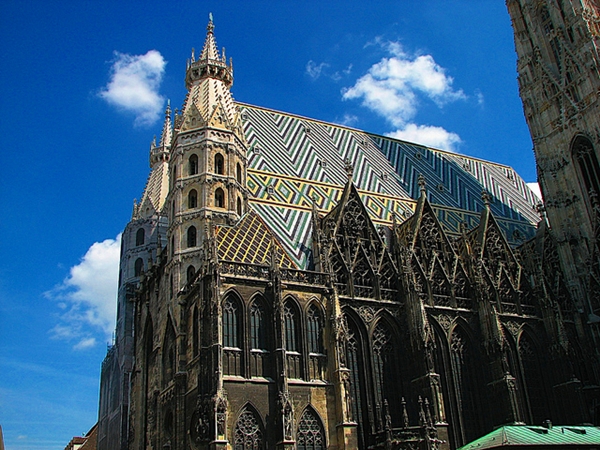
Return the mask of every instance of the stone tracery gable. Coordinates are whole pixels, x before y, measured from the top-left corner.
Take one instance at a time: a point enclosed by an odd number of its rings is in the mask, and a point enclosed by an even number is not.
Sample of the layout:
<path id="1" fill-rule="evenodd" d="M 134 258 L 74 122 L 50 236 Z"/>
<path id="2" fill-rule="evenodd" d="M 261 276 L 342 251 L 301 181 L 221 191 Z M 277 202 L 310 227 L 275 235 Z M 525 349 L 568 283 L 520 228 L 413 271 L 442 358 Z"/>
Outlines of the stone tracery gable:
<path id="1" fill-rule="evenodd" d="M 476 265 L 481 271 L 482 280 L 497 292 L 503 299 L 507 300 L 518 293 L 521 283 L 521 267 L 494 217 L 486 206 L 482 213 L 482 217 L 479 226 L 467 234 L 466 238 Z"/>
<path id="2" fill-rule="evenodd" d="M 407 248 L 414 253 L 411 260 L 414 271 L 421 280 L 421 283 L 429 283 L 434 304 L 441 306 L 450 306 L 453 288 L 460 307 L 467 307 L 468 287 L 468 282 L 465 270 L 449 239 L 441 226 L 431 205 L 423 193 L 412 218 L 397 227 L 395 231 L 396 238 L 399 246 Z"/>
<path id="3" fill-rule="evenodd" d="M 370 219 L 357 191 L 353 184 L 349 181 L 339 204 L 326 216 L 320 221 L 324 237 L 324 255 L 328 257 L 336 286 L 340 294 L 355 297 L 380 298 L 391 299 L 397 288 L 398 273 L 387 248 L 376 228 Z"/>

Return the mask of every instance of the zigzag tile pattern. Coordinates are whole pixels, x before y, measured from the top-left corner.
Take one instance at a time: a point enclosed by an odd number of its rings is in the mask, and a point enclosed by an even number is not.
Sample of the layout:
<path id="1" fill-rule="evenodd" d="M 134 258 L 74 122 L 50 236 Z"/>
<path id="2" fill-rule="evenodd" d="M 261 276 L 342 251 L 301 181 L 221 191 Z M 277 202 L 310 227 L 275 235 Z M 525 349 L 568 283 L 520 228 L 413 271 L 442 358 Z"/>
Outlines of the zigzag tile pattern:
<path id="1" fill-rule="evenodd" d="M 248 145 L 248 186 L 253 207 L 273 229 L 290 256 L 301 267 L 306 267 L 310 260 L 311 212 L 313 201 L 321 212 L 327 212 L 337 204 L 347 180 L 346 160 L 353 165 L 352 178 L 373 220 L 378 223 L 391 224 L 394 216 L 401 222 L 412 214 L 419 193 L 418 178 L 421 173 L 427 181 L 428 196 L 441 223 L 449 234 L 458 234 L 463 221 L 471 229 L 479 224 L 479 212 L 483 207 L 481 193 L 484 189 L 493 195 L 492 210 L 509 241 L 516 244 L 533 235 L 533 225 L 539 220 L 534 210 L 535 198 L 522 179 L 509 167 L 379 136 L 367 134 L 353 129 L 247 105 L 239 104 Z"/>
<path id="2" fill-rule="evenodd" d="M 275 250 L 272 245 L 277 245 L 276 241 L 272 241 L 272 233 L 261 217 L 252 210 L 249 214 L 245 215 L 235 227 L 217 227 L 216 234 L 219 260 L 268 265 L 271 263 L 271 253 Z M 287 251 L 282 252 L 280 248 L 276 248 L 279 258 L 278 262 L 281 267 L 295 267 Z"/>

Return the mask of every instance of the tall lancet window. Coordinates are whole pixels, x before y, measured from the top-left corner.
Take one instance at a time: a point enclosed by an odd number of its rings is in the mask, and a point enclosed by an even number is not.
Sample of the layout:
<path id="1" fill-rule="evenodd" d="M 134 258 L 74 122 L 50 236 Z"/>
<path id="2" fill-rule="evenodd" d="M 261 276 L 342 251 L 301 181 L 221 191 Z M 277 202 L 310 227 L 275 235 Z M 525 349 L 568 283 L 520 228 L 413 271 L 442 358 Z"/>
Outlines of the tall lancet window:
<path id="1" fill-rule="evenodd" d="M 309 359 L 309 378 L 319 380 L 324 378 L 325 358 L 322 340 L 322 331 L 324 325 L 321 312 L 318 306 L 313 303 L 309 308 L 307 312 L 306 329 L 308 343 Z"/>
<path id="2" fill-rule="evenodd" d="M 297 309 L 291 300 L 289 300 L 285 303 L 284 310 L 285 342 L 285 346 L 288 369 L 288 377 L 293 378 L 302 378 L 301 373 L 301 358 L 299 328 L 299 314 Z"/>
<path id="3" fill-rule="evenodd" d="M 399 397 L 400 388 L 399 384 L 400 376 L 397 369 L 397 359 L 394 351 L 395 347 L 392 338 L 392 333 L 389 327 L 383 322 L 380 321 L 373 332 L 372 341 L 374 368 L 375 401 L 379 418 L 381 423 L 386 412 L 384 406 L 386 402 L 394 424 L 400 423 L 401 418 L 397 411 L 401 411 Z"/>
<path id="4" fill-rule="evenodd" d="M 223 336 L 223 366 L 224 374 L 241 376 L 241 359 L 242 355 L 241 342 L 241 309 L 238 301 L 230 295 L 223 304 L 222 324 Z"/>
<path id="5" fill-rule="evenodd" d="M 251 376 L 260 377 L 268 376 L 268 362 L 269 352 L 266 311 L 260 299 L 256 299 L 252 304 L 250 310 L 250 341 L 251 347 L 250 364 Z"/>
<path id="6" fill-rule="evenodd" d="M 572 145 L 573 158 L 577 163 L 581 181 L 581 187 L 588 200 L 588 204 L 592 207 L 591 195 L 600 195 L 600 166 L 592 144 L 590 140 L 582 136 L 578 136 L 574 141 Z"/>
<path id="7" fill-rule="evenodd" d="M 518 347 L 519 355 L 523 369 L 524 381 L 530 413 L 530 423 L 539 423 L 548 418 L 549 411 L 546 399 L 547 398 L 544 387 L 544 378 L 541 364 L 539 356 L 539 349 L 535 344 L 534 340 L 529 337 L 526 333 L 523 333 L 519 340 Z"/>
<path id="8" fill-rule="evenodd" d="M 358 425 L 358 448 L 362 449 L 366 447 L 365 438 L 365 430 L 368 429 L 368 417 L 366 403 L 366 389 L 364 359 L 364 350 L 363 341 L 360 333 L 352 320 L 348 320 L 349 336 L 346 347 L 346 364 L 350 372 L 350 383 L 345 387 L 350 391 L 352 418 Z"/>
<path id="9" fill-rule="evenodd" d="M 480 415 L 477 408 L 478 402 L 478 383 L 480 382 L 475 371 L 477 360 L 475 357 L 473 347 L 465 334 L 457 328 L 452 333 L 450 345 L 450 349 L 453 377 L 458 406 L 462 418 L 461 425 L 463 444 L 470 441 L 479 436 L 481 430 L 480 421 Z"/>

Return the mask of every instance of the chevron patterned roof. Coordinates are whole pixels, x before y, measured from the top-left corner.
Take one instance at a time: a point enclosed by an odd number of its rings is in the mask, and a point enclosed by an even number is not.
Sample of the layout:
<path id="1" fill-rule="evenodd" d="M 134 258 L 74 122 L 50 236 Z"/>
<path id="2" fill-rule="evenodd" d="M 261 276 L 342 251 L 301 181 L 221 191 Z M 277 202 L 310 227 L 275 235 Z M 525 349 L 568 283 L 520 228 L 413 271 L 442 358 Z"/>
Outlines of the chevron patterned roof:
<path id="1" fill-rule="evenodd" d="M 295 265 L 286 253 L 277 243 L 273 238 L 273 234 L 258 214 L 252 210 L 245 215 L 235 227 L 218 227 L 216 232 L 219 260 L 255 264 L 270 265 L 273 252 L 277 255 L 278 263 L 281 267 L 295 267 Z"/>
<path id="2" fill-rule="evenodd" d="M 353 166 L 353 181 L 375 223 L 391 224 L 394 214 L 400 222 L 412 214 L 419 194 L 418 177 L 421 173 L 427 181 L 427 195 L 441 223 L 449 234 L 459 234 L 460 223 L 465 222 L 470 229 L 477 226 L 482 208 L 481 191 L 486 190 L 494 198 L 490 207 L 510 242 L 515 243 L 533 235 L 534 227 L 539 219 L 535 211 L 536 197 L 511 167 L 360 131 L 343 126 L 318 121 L 245 104 L 238 104 L 248 145 L 248 185 L 252 207 L 269 225 L 296 264 L 306 268 L 310 257 L 311 211 L 313 200 L 321 212 L 329 211 L 339 200 L 347 179 L 345 162 L 349 161 Z"/>

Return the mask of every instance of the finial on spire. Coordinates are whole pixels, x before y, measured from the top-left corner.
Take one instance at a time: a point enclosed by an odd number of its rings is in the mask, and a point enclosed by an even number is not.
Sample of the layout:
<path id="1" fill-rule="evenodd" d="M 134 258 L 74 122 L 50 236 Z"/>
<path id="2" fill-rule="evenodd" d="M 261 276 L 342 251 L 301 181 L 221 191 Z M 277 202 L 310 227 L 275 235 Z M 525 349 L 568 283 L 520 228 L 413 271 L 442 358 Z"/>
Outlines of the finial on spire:
<path id="1" fill-rule="evenodd" d="M 425 177 L 421 174 L 419 174 L 417 184 L 418 182 L 419 189 L 421 194 L 424 195 L 425 195 L 426 191 L 426 182 Z"/>
<path id="2" fill-rule="evenodd" d="M 482 190 L 481 197 L 483 201 L 485 207 L 489 209 L 491 198 L 490 194 L 485 190 Z"/>
<path id="3" fill-rule="evenodd" d="M 213 18 L 212 12 L 210 12 L 209 15 L 209 22 L 207 26 L 207 31 L 210 33 L 212 33 L 214 29 Z"/>
<path id="4" fill-rule="evenodd" d="M 354 167 L 353 165 L 349 159 L 346 159 L 344 162 L 344 167 L 347 173 L 348 178 L 352 180 Z"/>

